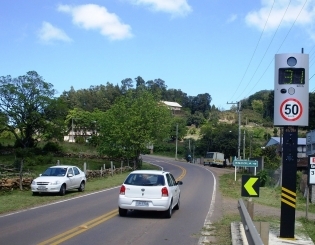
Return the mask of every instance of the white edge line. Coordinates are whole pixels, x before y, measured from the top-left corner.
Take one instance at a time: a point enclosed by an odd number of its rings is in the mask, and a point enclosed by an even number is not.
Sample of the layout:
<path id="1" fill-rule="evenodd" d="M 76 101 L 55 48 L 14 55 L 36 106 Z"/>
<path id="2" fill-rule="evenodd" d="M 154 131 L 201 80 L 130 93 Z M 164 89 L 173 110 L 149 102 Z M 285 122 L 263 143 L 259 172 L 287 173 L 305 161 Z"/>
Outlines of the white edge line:
<path id="1" fill-rule="evenodd" d="M 204 226 L 208 224 L 211 224 L 210 219 L 214 211 L 215 200 L 216 192 L 216 178 L 212 171 L 206 168 L 204 168 L 212 174 L 214 181 L 213 187 L 213 191 L 210 205 L 209 210 L 206 217 L 204 224 Z M 202 236 L 199 238 L 198 245 L 200 245 L 204 244 L 205 238 L 206 237 Z"/>
<path id="2" fill-rule="evenodd" d="M 38 206 L 30 208 L 28 208 L 14 212 L 3 215 L 0 215 L 0 219 L 1 218 L 9 216 L 16 214 L 17 214 L 31 210 L 33 210 L 49 206 L 69 201 L 80 198 L 96 194 L 108 191 L 113 189 L 121 187 L 119 186 L 121 185 L 114 187 L 113 187 L 106 189 L 90 193 L 83 195 L 82 195 L 75 197 L 64 200 L 54 202 Z"/>

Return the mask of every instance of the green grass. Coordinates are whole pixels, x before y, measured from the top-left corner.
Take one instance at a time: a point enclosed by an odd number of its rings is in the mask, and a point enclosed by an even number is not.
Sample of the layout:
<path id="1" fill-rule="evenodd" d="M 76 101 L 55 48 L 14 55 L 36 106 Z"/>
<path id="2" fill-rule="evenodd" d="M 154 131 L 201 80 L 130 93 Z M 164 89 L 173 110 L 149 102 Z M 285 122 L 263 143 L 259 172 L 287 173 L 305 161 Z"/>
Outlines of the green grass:
<path id="1" fill-rule="evenodd" d="M 220 191 L 223 196 L 229 197 L 237 200 L 241 198 L 246 199 L 241 196 L 241 174 L 237 174 L 235 182 L 235 177 L 234 173 L 230 174 L 225 174 L 219 177 L 219 181 Z M 231 227 L 231 223 L 235 221 L 240 221 L 240 215 L 224 215 L 222 219 L 212 224 L 214 226 L 217 242 L 215 243 L 219 245 L 231 244 L 231 236 L 230 231 Z M 281 188 L 264 187 L 260 187 L 260 192 L 258 198 L 253 198 L 254 202 L 264 205 L 279 208 L 281 208 Z M 304 229 L 297 231 L 300 234 L 306 233 L 315 242 L 315 232 L 314 228 L 315 222 L 312 220 L 308 220 L 304 218 L 298 218 L 298 221 L 302 223 Z M 298 192 L 296 200 L 296 210 L 302 211 L 306 211 L 306 200 L 301 193 Z M 275 225 L 279 226 L 279 219 L 274 217 L 266 216 L 255 216 L 255 221 L 262 221 L 269 222 L 270 226 Z M 308 209 L 309 213 L 315 213 L 315 205 L 310 204 Z"/>
<path id="2" fill-rule="evenodd" d="M 86 187 L 84 192 L 79 192 L 75 190 L 67 192 L 65 196 L 60 196 L 56 194 L 49 194 L 37 196 L 32 196 L 32 192 L 30 190 L 24 191 L 17 190 L 5 192 L 0 192 L 0 214 L 6 213 L 29 208 L 61 200 L 63 200 L 93 192 L 121 185 L 129 173 L 130 172 L 126 172 L 121 174 L 115 174 L 114 176 L 110 176 L 102 178 L 89 179 L 87 182 Z M 156 166 L 143 163 L 142 169 L 158 169 Z"/>
<path id="3" fill-rule="evenodd" d="M 232 174 L 225 174 L 220 177 L 220 190 L 223 195 L 229 197 L 236 199 L 242 198 L 241 193 L 241 182 L 242 174 L 237 173 L 236 180 L 235 182 L 235 177 L 234 173 Z M 279 187 L 273 188 L 275 187 L 260 187 L 259 193 L 259 197 L 253 198 L 253 202 L 268 206 L 279 208 L 281 207 L 281 188 Z M 303 197 L 302 193 L 298 192 L 296 200 L 296 210 L 302 211 L 306 211 L 306 199 Z M 315 205 L 309 205 L 309 209 L 308 209 L 310 213 L 315 213 Z"/>

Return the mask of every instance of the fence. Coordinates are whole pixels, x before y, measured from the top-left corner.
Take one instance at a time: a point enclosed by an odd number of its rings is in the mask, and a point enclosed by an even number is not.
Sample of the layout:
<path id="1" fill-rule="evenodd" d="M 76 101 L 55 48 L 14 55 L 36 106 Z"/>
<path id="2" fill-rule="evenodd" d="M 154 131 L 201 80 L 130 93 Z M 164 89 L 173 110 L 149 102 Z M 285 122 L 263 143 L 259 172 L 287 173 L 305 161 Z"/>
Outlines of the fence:
<path id="1" fill-rule="evenodd" d="M 20 189 L 25 190 L 29 190 L 33 179 L 37 177 L 33 172 L 27 171 L 20 172 L 17 168 L 12 165 L 11 166 L 0 164 L 0 191 L 8 191 Z M 116 174 L 121 174 L 124 172 L 133 170 L 133 167 L 127 166 L 123 166 L 123 162 L 118 169 L 111 161 L 111 168 L 106 168 L 105 164 L 98 170 L 88 170 L 86 162 L 84 162 L 81 168 L 85 173 L 87 179 L 107 177 L 112 176 Z M 59 161 L 57 161 L 57 165 L 61 165 Z"/>

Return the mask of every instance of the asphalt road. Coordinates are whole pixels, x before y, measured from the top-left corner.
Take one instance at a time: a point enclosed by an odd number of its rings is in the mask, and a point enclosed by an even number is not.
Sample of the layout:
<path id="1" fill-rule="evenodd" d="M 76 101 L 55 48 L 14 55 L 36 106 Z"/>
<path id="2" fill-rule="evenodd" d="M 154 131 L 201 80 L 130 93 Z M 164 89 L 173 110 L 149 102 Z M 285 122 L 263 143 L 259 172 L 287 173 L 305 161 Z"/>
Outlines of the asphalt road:
<path id="1" fill-rule="evenodd" d="M 117 207 L 117 201 L 120 186 L 102 191 L 31 209 L 0 216 L 0 244 L 14 245 L 55 244 L 133 244 L 141 245 L 150 244 L 154 245 L 193 244 L 198 244 L 204 224 L 219 215 L 216 211 L 217 199 L 216 187 L 217 183 L 215 175 L 211 172 L 211 168 L 185 162 L 176 161 L 166 158 L 161 158 L 145 155 L 144 160 L 160 166 L 165 170 L 170 172 L 177 178 L 182 178 L 183 184 L 181 188 L 181 205 L 179 210 L 174 210 L 171 219 L 164 219 L 159 212 L 130 212 L 127 217 L 119 217 Z M 41 198 L 36 196 L 33 198 Z"/>

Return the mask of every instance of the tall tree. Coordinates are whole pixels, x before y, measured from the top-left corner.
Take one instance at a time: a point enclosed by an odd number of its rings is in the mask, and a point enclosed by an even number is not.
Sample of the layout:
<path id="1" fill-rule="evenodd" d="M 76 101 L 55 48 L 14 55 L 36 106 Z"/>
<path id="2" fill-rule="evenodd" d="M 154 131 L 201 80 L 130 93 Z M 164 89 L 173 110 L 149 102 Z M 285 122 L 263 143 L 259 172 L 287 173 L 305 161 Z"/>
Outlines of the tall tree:
<path id="1" fill-rule="evenodd" d="M 100 142 L 99 149 L 100 153 L 112 158 L 122 157 L 135 160 L 137 162 L 140 153 L 146 151 L 148 146 L 155 143 L 158 140 L 169 138 L 170 129 L 172 121 L 171 111 L 149 92 L 144 89 L 142 90 L 130 91 L 124 96 L 118 99 L 118 101 L 107 111 L 105 113 L 102 119 L 100 119 Z"/>
<path id="2" fill-rule="evenodd" d="M 139 89 L 137 88 L 141 88 L 145 87 L 145 83 L 144 79 L 140 76 L 139 76 L 135 78 L 136 84 L 136 88 Z"/>
<path id="3" fill-rule="evenodd" d="M 207 93 L 203 93 L 205 94 L 199 94 L 191 99 L 191 113 L 193 114 L 198 111 L 202 113 L 206 116 L 210 110 L 211 107 L 210 104 L 212 100 L 211 96 Z"/>
<path id="4" fill-rule="evenodd" d="M 122 94 L 125 94 L 128 90 L 133 88 L 133 80 L 130 78 L 125 78 L 127 79 L 123 79 L 121 82 L 121 90 Z"/>
<path id="5" fill-rule="evenodd" d="M 34 71 L 29 71 L 26 75 L 15 78 L 10 78 L 12 76 L 0 77 L 0 114 L 4 115 L 6 118 L 5 130 L 12 132 L 15 136 L 18 145 L 24 148 L 33 147 L 36 143 L 36 138 L 43 138 L 48 131 L 53 132 L 53 127 L 60 127 L 55 122 L 63 116 L 63 111 L 60 106 L 60 101 L 57 102 L 54 98 L 55 91 L 52 84 L 46 82 Z M 51 137 L 53 135 L 48 133 L 47 137 Z"/>

